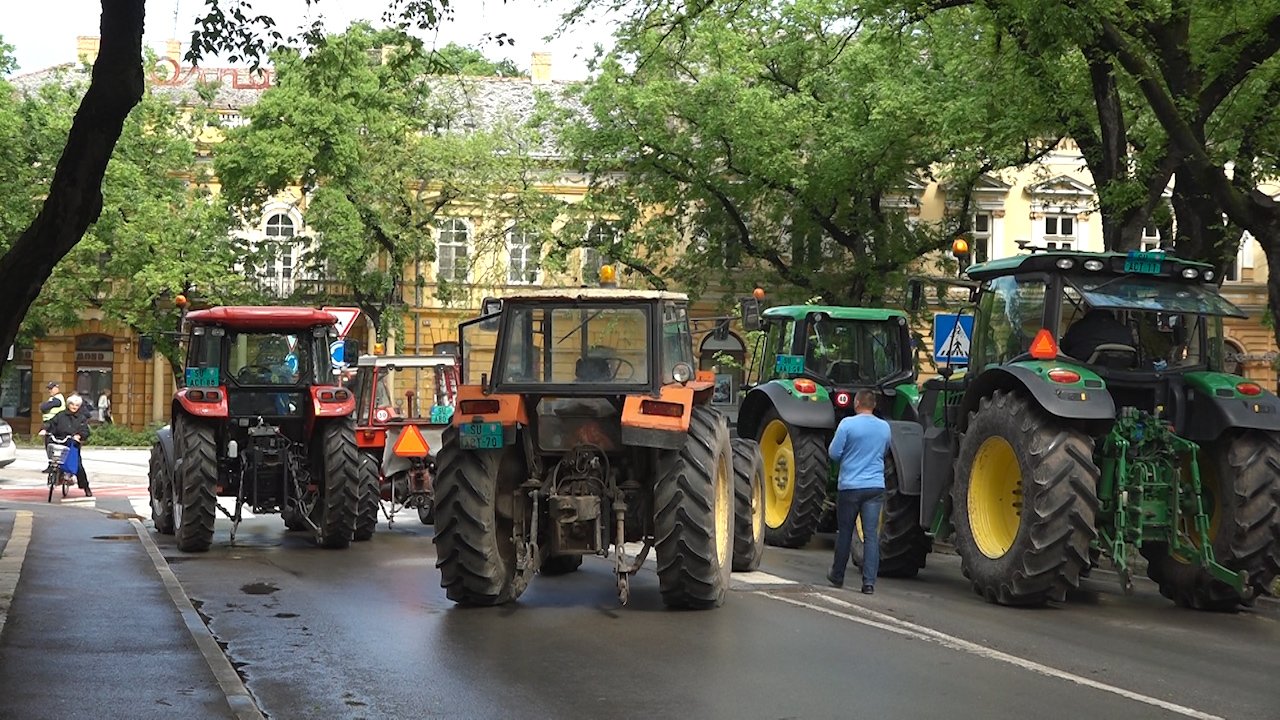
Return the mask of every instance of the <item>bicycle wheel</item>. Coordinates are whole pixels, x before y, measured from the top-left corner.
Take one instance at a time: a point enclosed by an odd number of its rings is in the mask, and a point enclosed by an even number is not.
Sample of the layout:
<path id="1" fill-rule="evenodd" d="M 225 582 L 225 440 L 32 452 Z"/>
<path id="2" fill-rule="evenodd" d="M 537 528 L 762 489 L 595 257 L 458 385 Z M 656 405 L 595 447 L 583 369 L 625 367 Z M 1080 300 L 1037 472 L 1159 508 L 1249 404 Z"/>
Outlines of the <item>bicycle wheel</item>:
<path id="1" fill-rule="evenodd" d="M 64 478 L 63 478 L 61 482 L 61 494 L 63 498 L 67 497 L 69 492 L 70 482 Z"/>
<path id="2" fill-rule="evenodd" d="M 60 470 L 56 468 L 49 471 L 47 480 L 48 484 L 48 495 L 47 502 L 51 502 L 53 497 L 55 485 L 60 479 Z"/>

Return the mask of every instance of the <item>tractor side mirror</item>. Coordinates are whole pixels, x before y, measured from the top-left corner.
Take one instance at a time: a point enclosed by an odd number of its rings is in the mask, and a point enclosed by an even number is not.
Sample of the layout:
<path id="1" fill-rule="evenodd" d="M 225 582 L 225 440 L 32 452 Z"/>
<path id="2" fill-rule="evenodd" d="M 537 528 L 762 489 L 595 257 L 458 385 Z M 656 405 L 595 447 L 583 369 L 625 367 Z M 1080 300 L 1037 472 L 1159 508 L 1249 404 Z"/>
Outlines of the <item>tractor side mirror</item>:
<path id="1" fill-rule="evenodd" d="M 481 309 L 482 316 L 486 316 L 495 315 L 501 312 L 502 302 L 499 298 L 487 297 L 482 300 Z"/>
<path id="2" fill-rule="evenodd" d="M 762 329 L 760 313 L 760 301 L 752 296 L 748 298 L 744 298 L 740 301 L 741 317 L 741 322 L 744 329 L 748 331 L 758 331 Z"/>
<path id="3" fill-rule="evenodd" d="M 921 311 L 923 307 L 923 283 L 919 280 L 908 280 L 909 310 L 914 313 Z"/>

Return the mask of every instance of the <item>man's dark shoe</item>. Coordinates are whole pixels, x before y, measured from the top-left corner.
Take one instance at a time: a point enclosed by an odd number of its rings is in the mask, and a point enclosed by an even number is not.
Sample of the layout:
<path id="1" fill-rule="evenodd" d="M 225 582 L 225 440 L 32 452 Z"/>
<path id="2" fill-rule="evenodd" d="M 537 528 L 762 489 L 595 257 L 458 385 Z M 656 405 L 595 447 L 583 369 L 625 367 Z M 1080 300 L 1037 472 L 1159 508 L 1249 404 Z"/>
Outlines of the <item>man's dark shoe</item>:
<path id="1" fill-rule="evenodd" d="M 826 577 L 830 584 L 834 587 L 839 588 L 843 587 L 843 580 L 838 580 L 834 577 L 833 573 L 829 571 L 826 576 Z"/>
<path id="2" fill-rule="evenodd" d="M 864 584 L 861 589 L 861 593 L 870 595 L 874 593 L 874 585 Z"/>

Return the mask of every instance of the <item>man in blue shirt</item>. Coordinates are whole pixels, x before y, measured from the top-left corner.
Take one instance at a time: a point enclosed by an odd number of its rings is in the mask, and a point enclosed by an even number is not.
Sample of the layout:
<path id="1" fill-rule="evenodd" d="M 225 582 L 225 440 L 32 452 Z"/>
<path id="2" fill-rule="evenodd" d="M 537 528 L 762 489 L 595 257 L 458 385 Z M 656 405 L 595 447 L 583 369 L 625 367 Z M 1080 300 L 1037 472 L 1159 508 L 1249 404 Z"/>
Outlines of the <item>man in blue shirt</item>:
<path id="1" fill-rule="evenodd" d="M 855 415 L 842 419 L 829 447 L 829 457 L 838 467 L 837 519 L 838 529 L 834 565 L 826 577 L 833 586 L 842 587 L 849 560 L 856 519 L 861 516 L 864 541 L 864 558 L 862 564 L 862 593 L 872 595 L 878 570 L 879 556 L 878 532 L 885 491 L 884 464 L 890 443 L 890 425 L 874 415 L 876 397 L 870 390 L 859 390 L 854 397 Z"/>

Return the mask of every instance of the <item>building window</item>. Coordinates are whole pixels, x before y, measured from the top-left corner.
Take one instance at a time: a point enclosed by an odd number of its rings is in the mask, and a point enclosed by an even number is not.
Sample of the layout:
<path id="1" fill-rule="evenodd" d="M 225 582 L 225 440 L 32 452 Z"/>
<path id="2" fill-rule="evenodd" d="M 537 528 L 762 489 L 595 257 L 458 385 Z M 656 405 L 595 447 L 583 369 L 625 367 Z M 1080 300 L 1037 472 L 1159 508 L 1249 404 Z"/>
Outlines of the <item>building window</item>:
<path id="1" fill-rule="evenodd" d="M 24 362 L 12 361 L 7 363 L 0 374 L 0 417 L 7 419 L 27 418 L 31 413 L 32 405 L 32 371 L 29 358 Z"/>
<path id="2" fill-rule="evenodd" d="M 1228 261 L 1223 269 L 1224 272 L 1223 277 L 1224 282 L 1239 282 L 1242 278 L 1242 262 L 1245 243 L 1242 241 L 1237 249 L 1237 251 L 1232 259 Z"/>
<path id="3" fill-rule="evenodd" d="M 540 264 L 541 242 L 537 233 L 518 224 L 512 226 L 508 231 L 507 236 L 509 255 L 509 265 L 508 282 L 512 284 L 536 284 L 540 279 Z"/>
<path id="4" fill-rule="evenodd" d="M 613 262 L 609 252 L 613 247 L 620 234 L 615 224 L 610 222 L 599 222 L 593 224 L 588 231 L 584 243 L 582 258 L 582 269 L 581 278 L 583 282 L 592 282 L 596 277 L 601 265 Z"/>
<path id="5" fill-rule="evenodd" d="M 469 263 L 470 226 L 464 219 L 450 218 L 441 221 L 436 225 L 437 237 L 437 279 L 443 281 L 464 282 L 468 279 Z"/>
<path id="6" fill-rule="evenodd" d="M 1075 217 L 1071 215 L 1047 215 L 1044 219 L 1045 248 L 1049 250 L 1074 250 L 1076 241 L 1075 224 Z"/>
<path id="7" fill-rule="evenodd" d="M 287 213 L 279 212 L 269 216 L 266 221 L 264 230 L 271 259 L 261 274 L 265 287 L 279 296 L 289 295 L 293 289 L 293 281 L 296 262 L 295 247 L 296 226 L 292 218 Z"/>
<path id="8" fill-rule="evenodd" d="M 1153 252 L 1161 250 L 1161 234 L 1159 229 L 1153 225 L 1148 225 L 1144 227 L 1140 245 L 1140 249 L 1145 252 Z"/>
<path id="9" fill-rule="evenodd" d="M 972 245 L 971 250 L 974 261 L 979 263 L 988 261 L 991 256 L 992 224 L 992 216 L 988 213 L 978 213 L 973 216 Z"/>

